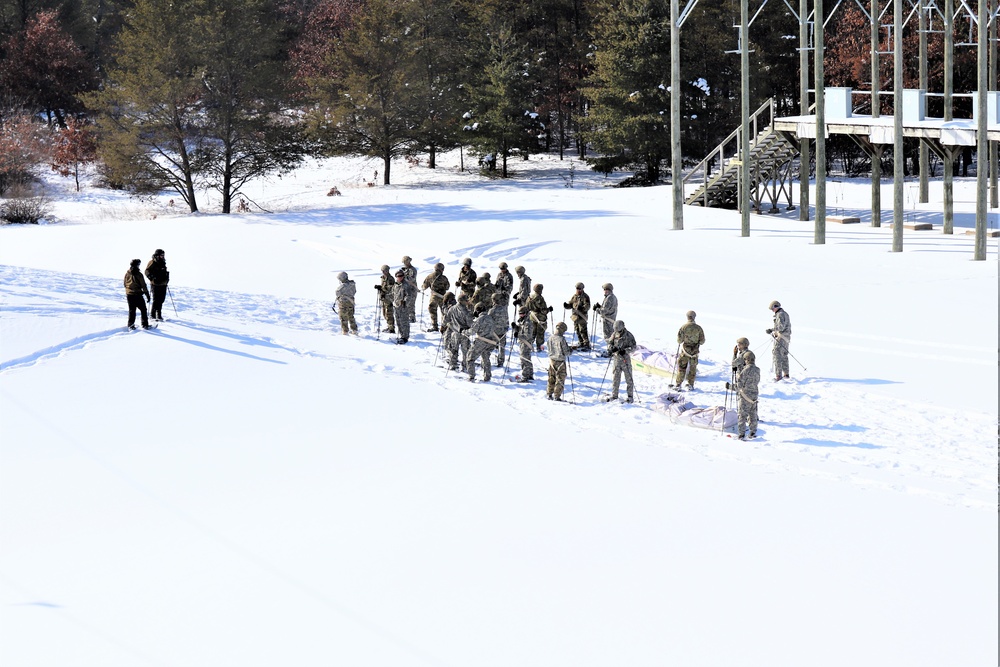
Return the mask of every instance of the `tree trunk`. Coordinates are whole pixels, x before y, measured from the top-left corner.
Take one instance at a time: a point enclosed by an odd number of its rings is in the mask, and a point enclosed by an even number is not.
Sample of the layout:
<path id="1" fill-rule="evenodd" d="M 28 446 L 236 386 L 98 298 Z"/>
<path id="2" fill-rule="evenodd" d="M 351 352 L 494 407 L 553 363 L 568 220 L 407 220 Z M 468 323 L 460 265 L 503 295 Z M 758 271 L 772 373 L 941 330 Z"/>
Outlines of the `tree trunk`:
<path id="1" fill-rule="evenodd" d="M 384 167 L 383 184 L 386 185 L 390 185 L 390 179 L 391 157 L 389 151 L 386 151 L 383 156 Z"/>
<path id="2" fill-rule="evenodd" d="M 436 168 L 436 146 L 432 144 L 429 148 L 428 163 L 428 168 L 432 169 Z"/>

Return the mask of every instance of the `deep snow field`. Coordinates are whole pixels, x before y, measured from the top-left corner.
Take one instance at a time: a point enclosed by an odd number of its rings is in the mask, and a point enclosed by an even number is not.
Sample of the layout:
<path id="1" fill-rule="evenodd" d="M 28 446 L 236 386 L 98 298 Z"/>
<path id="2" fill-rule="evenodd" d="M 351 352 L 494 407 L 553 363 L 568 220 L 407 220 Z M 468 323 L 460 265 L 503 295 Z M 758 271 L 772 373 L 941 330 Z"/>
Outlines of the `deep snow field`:
<path id="1" fill-rule="evenodd" d="M 622 667 L 680 665 L 987 667 L 997 664 L 998 239 L 989 239 L 987 262 L 973 262 L 974 179 L 956 182 L 956 235 L 940 234 L 941 182 L 933 181 L 930 205 L 907 204 L 909 217 L 939 221 L 933 232 L 905 232 L 904 253 L 891 253 L 891 210 L 871 229 L 866 181 L 830 182 L 827 213 L 858 212 L 861 225 L 828 224 L 826 245 L 813 244 L 813 222 L 798 222 L 797 211 L 753 217 L 751 237 L 740 238 L 738 212 L 685 207 L 684 231 L 672 231 L 670 188 L 618 189 L 580 164 L 546 155 L 512 163 L 516 175 L 505 182 L 458 170 L 458 155 L 447 155 L 435 171 L 398 162 L 391 186 L 367 186 L 379 162 L 343 159 L 320 162 L 249 188 L 252 213 L 220 216 L 218 198 L 202 192 L 202 213 L 187 216 L 168 194 L 141 200 L 46 175 L 55 201 L 49 224 L 0 228 L 0 658 L 3 667 L 273 666 Z M 495 277 L 498 261 L 524 265 L 559 317 L 578 280 L 597 301 L 604 281 L 614 283 L 622 318 L 642 346 L 673 353 L 686 310 L 695 309 L 706 332 L 694 404 L 722 406 L 734 340 L 747 335 L 762 371 L 759 439 L 747 442 L 675 423 L 649 408 L 668 380 L 636 372 L 638 404 L 605 403 L 607 359 L 574 354 L 565 405 L 544 400 L 544 383 L 512 384 L 517 358 L 487 384 L 444 372 L 436 335 L 415 329 L 406 347 L 375 331 L 375 285 L 381 265 L 410 254 L 422 277 L 440 260 L 453 281 L 463 256 Z M 165 249 L 173 294 L 158 330 L 127 332 L 122 278 L 132 257 L 147 261 L 155 248 Z M 770 381 L 770 300 L 779 299 L 792 318 L 792 380 Z M 359 337 L 343 337 L 330 303 L 340 270 L 358 282 Z"/>

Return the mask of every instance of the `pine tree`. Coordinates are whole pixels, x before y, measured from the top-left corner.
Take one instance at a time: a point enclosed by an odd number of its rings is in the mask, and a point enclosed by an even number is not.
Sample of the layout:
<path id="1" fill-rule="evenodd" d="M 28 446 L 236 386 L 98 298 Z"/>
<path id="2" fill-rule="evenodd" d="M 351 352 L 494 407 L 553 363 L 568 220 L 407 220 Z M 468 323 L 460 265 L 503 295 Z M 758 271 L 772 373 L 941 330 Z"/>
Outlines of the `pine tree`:
<path id="1" fill-rule="evenodd" d="M 664 0 L 607 0 L 596 27 L 595 69 L 588 81 L 587 96 L 593 102 L 586 137 L 596 150 L 612 158 L 617 164 L 633 166 L 641 183 L 654 184 L 659 180 L 662 161 L 670 157 L 668 77 L 670 71 L 669 52 L 669 4 Z"/>

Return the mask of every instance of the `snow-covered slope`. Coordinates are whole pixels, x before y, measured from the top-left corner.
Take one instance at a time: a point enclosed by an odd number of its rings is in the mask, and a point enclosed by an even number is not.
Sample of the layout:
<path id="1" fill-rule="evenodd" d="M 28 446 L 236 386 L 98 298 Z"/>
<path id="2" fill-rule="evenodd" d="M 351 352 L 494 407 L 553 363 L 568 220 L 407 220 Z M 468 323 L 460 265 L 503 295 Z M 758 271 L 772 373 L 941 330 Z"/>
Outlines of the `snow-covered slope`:
<path id="1" fill-rule="evenodd" d="M 736 213 L 685 207 L 685 231 L 671 231 L 669 189 L 617 190 L 578 166 L 543 157 L 524 163 L 511 181 L 486 181 L 453 168 L 397 167 L 393 187 L 365 187 L 358 175 L 372 170 L 365 162 L 333 159 L 254 187 L 247 195 L 268 211 L 239 216 L 182 215 L 166 196 L 140 203 L 95 189 L 60 196 L 54 225 L 0 228 L 0 657 L 9 665 L 255 665 L 337 663 L 357 665 L 992 665 L 997 659 L 996 427 L 997 249 L 991 241 L 987 262 L 972 262 L 971 237 L 907 231 L 904 253 L 890 254 L 890 229 L 832 225 L 822 247 L 795 214 L 754 218 L 751 238 L 741 238 Z M 596 300 L 603 282 L 614 282 L 622 318 L 643 346 L 673 352 L 685 312 L 693 308 L 706 332 L 695 404 L 722 405 L 733 343 L 745 334 L 768 377 L 770 300 L 779 298 L 793 319 L 792 381 L 761 383 L 761 439 L 747 443 L 676 424 L 647 408 L 667 380 L 638 374 L 636 405 L 605 404 L 607 359 L 573 355 L 569 405 L 546 402 L 542 383 L 473 383 L 442 368 L 437 334 L 415 333 L 406 347 L 375 331 L 375 284 L 380 264 L 396 265 L 410 254 L 422 276 L 439 260 L 453 280 L 462 256 L 495 275 L 498 261 L 522 264 L 559 312 L 579 279 Z M 121 278 L 133 256 L 146 260 L 156 247 L 165 248 L 172 279 L 166 322 L 154 331 L 126 333 Z M 343 337 L 329 303 L 341 269 L 358 281 L 361 337 Z M 840 183 L 834 200 L 864 213 L 867 183 Z"/>

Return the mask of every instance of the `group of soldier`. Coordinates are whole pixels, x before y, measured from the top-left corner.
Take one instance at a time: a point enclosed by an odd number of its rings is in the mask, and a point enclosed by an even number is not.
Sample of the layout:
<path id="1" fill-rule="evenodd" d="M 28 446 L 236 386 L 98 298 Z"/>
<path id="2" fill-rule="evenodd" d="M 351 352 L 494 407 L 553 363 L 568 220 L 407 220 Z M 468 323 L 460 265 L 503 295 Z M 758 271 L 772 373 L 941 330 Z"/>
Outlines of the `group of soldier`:
<path id="1" fill-rule="evenodd" d="M 388 265 L 381 266 L 381 280 L 376 286 L 388 333 L 397 335 L 396 344 L 408 343 L 411 324 L 416 323 L 417 292 L 429 293 L 428 313 L 432 322 L 428 331 L 440 332 L 449 370 L 466 372 L 471 382 L 475 380 L 477 363 L 482 367 L 483 381 L 490 381 L 493 366 L 502 367 L 509 329 L 517 344 L 521 371 L 514 381 L 529 383 L 534 381 L 533 353 L 545 350 L 545 336 L 553 310 L 543 297 L 544 285 L 532 283 L 523 266 L 516 266 L 512 275 L 506 262 L 499 262 L 496 280 L 487 272 L 477 275 L 470 258 L 463 259 L 454 284 L 444 273 L 445 265 L 439 262 L 417 287 L 417 272 L 409 256 L 402 257 L 402 265 L 394 274 Z M 588 318 L 591 311 L 599 319 L 613 368 L 610 401 L 618 400 L 621 377 L 626 378 L 626 402 L 634 402 L 634 386 L 630 355 L 637 345 L 634 337 L 617 318 L 618 302 L 612 283 L 602 284 L 604 299 L 593 306 L 582 282 L 575 284 L 575 292 L 562 306 L 569 312 L 578 343 L 571 346 L 566 340 L 567 324 L 558 321 L 548 339 L 549 370 L 546 397 L 561 402 L 568 373 L 568 358 L 572 351 L 591 351 Z M 739 338 L 733 353 L 733 380 L 725 385 L 736 393 L 739 439 L 756 436 L 760 372 L 746 338 Z M 696 313 L 689 310 L 677 336 L 678 350 L 671 389 L 694 389 L 700 348 L 705 342 L 704 330 L 696 322 Z M 791 330 L 789 317 L 776 300 L 769 305 L 774 317 L 774 325 L 765 332 L 774 338 L 773 352 L 776 381 L 789 378 L 788 352 Z M 343 334 L 358 334 L 354 316 L 355 284 L 341 271 L 336 303 Z M 514 322 L 509 322 L 508 303 L 517 307 Z"/>

